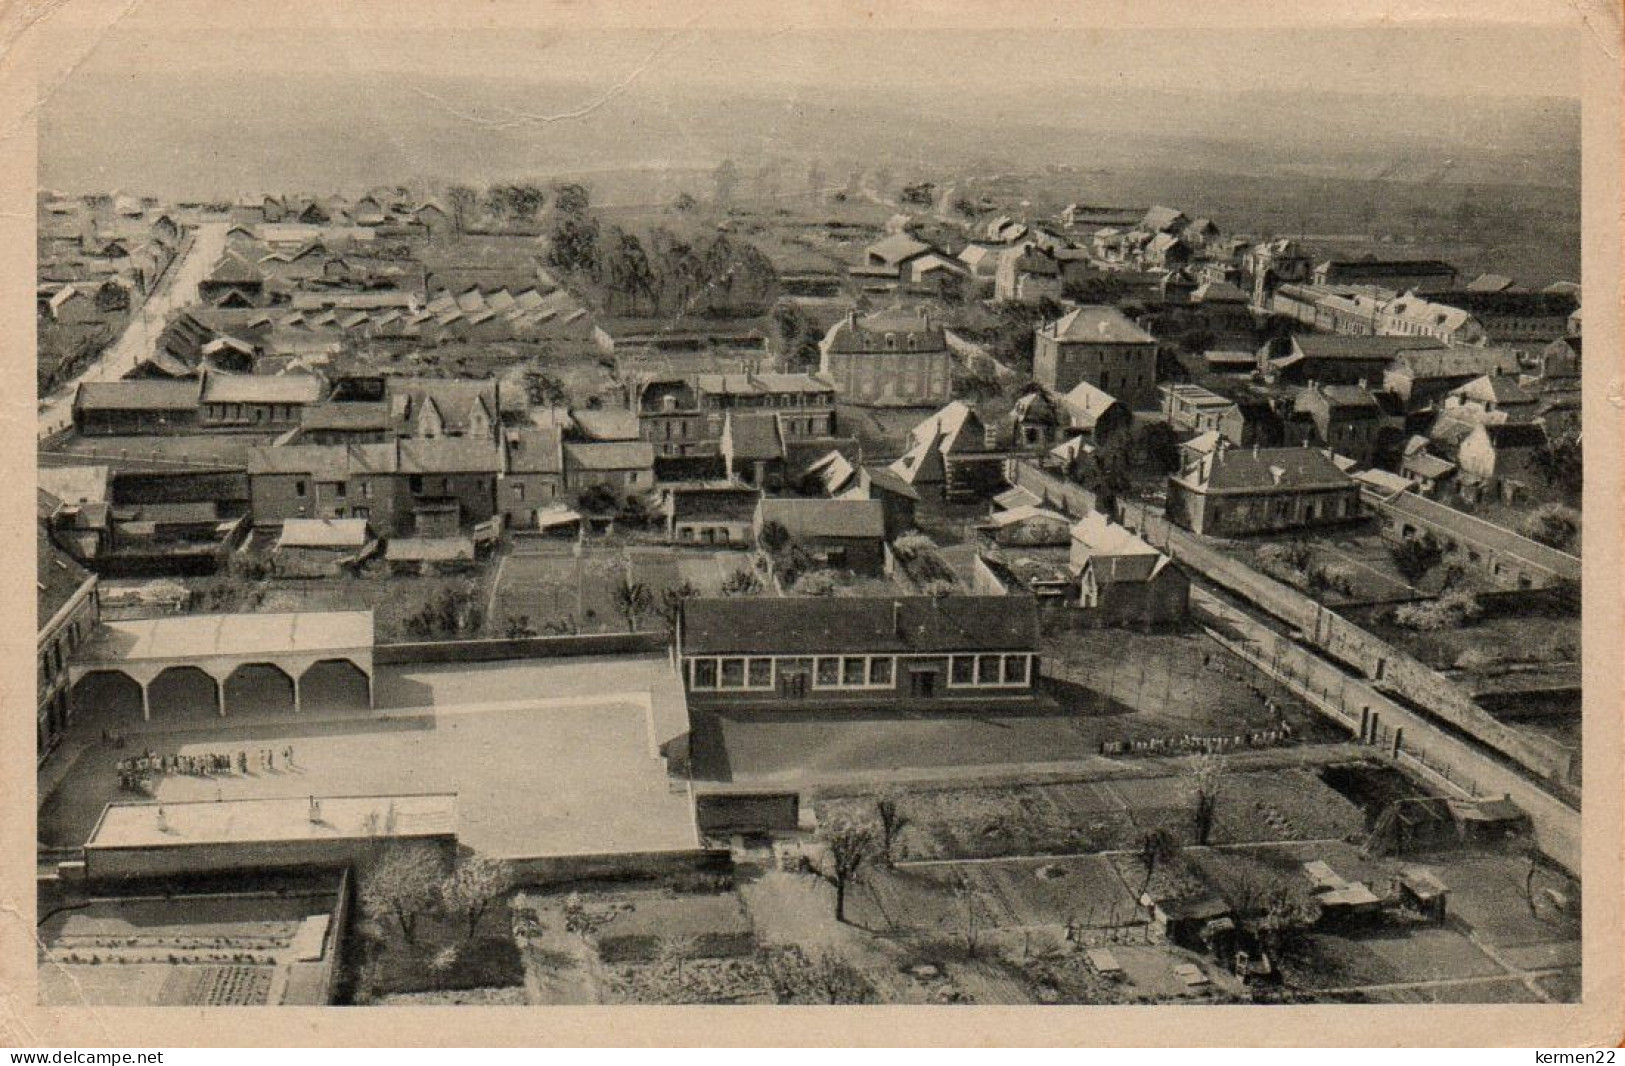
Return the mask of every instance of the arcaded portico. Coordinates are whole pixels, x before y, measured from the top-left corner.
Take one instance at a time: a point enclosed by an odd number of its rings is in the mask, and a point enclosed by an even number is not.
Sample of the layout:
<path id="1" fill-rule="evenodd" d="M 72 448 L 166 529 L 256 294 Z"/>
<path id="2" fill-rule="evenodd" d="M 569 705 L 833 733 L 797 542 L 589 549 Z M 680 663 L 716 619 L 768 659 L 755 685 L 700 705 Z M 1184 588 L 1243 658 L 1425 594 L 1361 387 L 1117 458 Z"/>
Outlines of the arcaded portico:
<path id="1" fill-rule="evenodd" d="M 371 709 L 373 698 L 373 619 L 371 610 L 181 616 L 102 623 L 79 649 L 68 666 L 76 718 L 92 712 L 104 720 L 132 719 L 138 709 L 142 720 L 320 710 Z"/>

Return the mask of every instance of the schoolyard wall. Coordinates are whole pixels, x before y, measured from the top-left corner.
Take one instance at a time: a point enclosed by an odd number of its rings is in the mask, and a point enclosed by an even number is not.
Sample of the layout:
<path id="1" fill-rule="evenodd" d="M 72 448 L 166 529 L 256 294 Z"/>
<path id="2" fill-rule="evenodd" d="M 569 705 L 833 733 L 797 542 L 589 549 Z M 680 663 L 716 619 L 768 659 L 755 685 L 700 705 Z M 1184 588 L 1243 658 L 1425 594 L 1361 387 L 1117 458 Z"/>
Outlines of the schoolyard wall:
<path id="1" fill-rule="evenodd" d="M 454 641 L 406 642 L 380 645 L 375 649 L 374 662 L 378 665 L 487 662 L 511 659 L 612 655 L 645 654 L 666 651 L 670 639 L 664 631 L 617 634 L 591 634 L 510 639 L 485 639 Z"/>

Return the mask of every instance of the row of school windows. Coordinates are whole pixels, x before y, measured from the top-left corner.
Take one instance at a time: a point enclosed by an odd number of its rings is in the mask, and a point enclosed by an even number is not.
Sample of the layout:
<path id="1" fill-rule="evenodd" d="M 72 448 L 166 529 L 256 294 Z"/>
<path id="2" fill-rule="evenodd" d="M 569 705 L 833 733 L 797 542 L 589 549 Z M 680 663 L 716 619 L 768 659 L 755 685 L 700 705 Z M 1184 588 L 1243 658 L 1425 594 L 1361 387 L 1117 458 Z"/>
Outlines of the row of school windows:
<path id="1" fill-rule="evenodd" d="M 688 662 L 689 685 L 692 690 L 774 690 L 782 675 L 809 675 L 814 689 L 861 689 L 892 688 L 895 683 L 897 656 L 752 657 L 689 657 Z M 1031 654 L 985 654 L 949 656 L 948 687 L 1003 687 L 1026 686 L 1031 682 Z"/>
<path id="2" fill-rule="evenodd" d="M 298 405 L 284 404 L 256 404 L 223 403 L 204 405 L 205 416 L 210 420 L 221 421 L 238 421 L 247 419 L 255 422 L 266 421 L 291 421 L 297 419 L 302 408 Z"/>

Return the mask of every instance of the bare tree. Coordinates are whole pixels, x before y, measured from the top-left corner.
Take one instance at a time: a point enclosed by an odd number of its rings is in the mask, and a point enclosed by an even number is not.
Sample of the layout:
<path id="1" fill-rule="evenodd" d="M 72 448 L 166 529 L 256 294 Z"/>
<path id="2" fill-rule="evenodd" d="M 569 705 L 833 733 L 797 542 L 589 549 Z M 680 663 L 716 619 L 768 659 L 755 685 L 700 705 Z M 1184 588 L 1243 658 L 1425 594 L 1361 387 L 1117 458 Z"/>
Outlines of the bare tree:
<path id="1" fill-rule="evenodd" d="M 458 916 L 466 923 L 466 940 L 473 938 L 479 923 L 491 906 L 513 886 L 512 870 L 507 863 L 475 853 L 471 853 L 459 859 L 440 887 L 440 901 L 447 913 Z"/>
<path id="2" fill-rule="evenodd" d="M 839 922 L 845 922 L 845 904 L 847 890 L 857 879 L 863 866 L 877 855 L 878 849 L 875 831 L 871 825 L 843 820 L 833 820 L 820 827 L 819 837 L 829 849 L 829 858 L 824 874 L 836 890 L 835 918 Z"/>
<path id="3" fill-rule="evenodd" d="M 1193 820 L 1195 843 L 1205 846 L 1209 841 L 1223 789 L 1226 766 L 1222 757 L 1212 754 L 1195 756 L 1191 763 L 1189 774 L 1195 801 Z"/>
<path id="4" fill-rule="evenodd" d="M 635 632 L 642 618 L 653 606 L 654 600 L 652 592 L 646 584 L 632 581 L 629 576 L 624 576 L 615 590 L 616 605 L 626 622 L 629 632 Z"/>
<path id="5" fill-rule="evenodd" d="M 983 901 L 962 872 L 955 878 L 954 893 L 958 907 L 958 930 L 968 958 L 975 958 L 979 951 L 983 934 L 987 924 L 986 908 Z"/>
<path id="6" fill-rule="evenodd" d="M 1160 827 L 1142 835 L 1136 850 L 1136 856 L 1144 871 L 1144 879 L 1138 896 L 1142 901 L 1147 900 L 1152 881 L 1157 870 L 1172 864 L 1178 856 L 1180 849 L 1177 839 L 1165 828 Z M 1150 904 L 1146 903 L 1147 909 L 1150 910 Z"/>
<path id="7" fill-rule="evenodd" d="M 894 860 L 894 847 L 902 831 L 910 822 L 908 816 L 901 810 L 900 795 L 895 789 L 886 789 L 876 797 L 875 804 L 881 835 L 881 852 L 883 860 L 889 864 Z"/>
<path id="8" fill-rule="evenodd" d="M 683 969 L 686 962 L 695 957 L 699 944 L 697 938 L 687 935 L 672 935 L 661 938 L 657 951 L 657 963 L 661 968 L 674 971 L 675 977 L 679 982 L 683 979 Z"/>

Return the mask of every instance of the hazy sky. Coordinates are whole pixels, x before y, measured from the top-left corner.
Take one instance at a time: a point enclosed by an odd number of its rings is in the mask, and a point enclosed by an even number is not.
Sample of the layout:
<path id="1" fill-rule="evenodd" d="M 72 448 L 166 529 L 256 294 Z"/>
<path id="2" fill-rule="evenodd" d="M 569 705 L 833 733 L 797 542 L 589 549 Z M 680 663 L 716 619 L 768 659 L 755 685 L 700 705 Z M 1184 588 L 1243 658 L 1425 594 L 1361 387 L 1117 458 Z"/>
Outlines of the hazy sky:
<path id="1" fill-rule="evenodd" d="M 871 12 L 854 3 L 755 5 L 739 0 L 679 4 L 594 2 L 508 4 L 466 0 L 425 11 L 423 5 L 161 0 L 109 5 L 74 2 L 38 26 L 54 53 L 42 80 L 47 89 L 67 72 L 169 67 L 180 85 L 187 70 L 213 69 L 295 76 L 302 70 L 357 70 L 427 76 L 497 74 L 541 81 L 578 81 L 597 91 L 666 91 L 694 84 L 724 84 L 744 89 L 835 85 L 858 89 L 908 88 L 958 92 L 1035 90 L 1057 83 L 1174 89 L 1371 92 L 1406 97 L 1469 94 L 1578 96 L 1577 21 L 1569 7 L 1481 0 L 1471 8 L 1473 22 L 1445 20 L 1415 4 L 1344 1 L 1332 12 L 1320 5 L 1262 4 L 1253 0 L 1061 4 L 891 0 Z M 1545 24 L 1508 24 L 1508 18 L 1535 12 Z M 1318 28 L 1281 28 L 1282 19 L 1315 22 Z"/>

